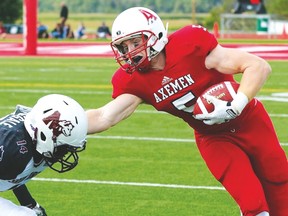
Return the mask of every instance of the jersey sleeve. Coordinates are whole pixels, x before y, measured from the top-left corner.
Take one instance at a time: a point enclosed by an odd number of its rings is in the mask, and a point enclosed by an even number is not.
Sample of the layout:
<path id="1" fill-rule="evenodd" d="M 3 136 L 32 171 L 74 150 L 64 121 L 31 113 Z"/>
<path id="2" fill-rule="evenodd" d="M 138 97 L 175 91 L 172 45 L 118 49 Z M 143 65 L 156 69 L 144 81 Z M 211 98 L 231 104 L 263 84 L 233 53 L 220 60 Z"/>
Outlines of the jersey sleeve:
<path id="1" fill-rule="evenodd" d="M 134 74 L 129 74 L 126 72 L 121 68 L 119 68 L 115 73 L 112 78 L 112 82 L 111 80 L 113 87 L 112 98 L 114 98 L 114 99 L 120 95 L 126 93 L 134 93 L 135 90 L 137 86 L 134 85 L 132 81 L 133 79 Z"/>
<path id="2" fill-rule="evenodd" d="M 170 36 L 168 46 L 170 42 L 170 45 L 174 47 L 172 48 L 177 50 L 182 49 L 181 52 L 194 53 L 195 56 L 207 56 L 218 44 L 218 42 L 213 34 L 212 34 L 205 28 L 199 25 L 190 25 L 184 27 L 176 32 Z"/>
<path id="3" fill-rule="evenodd" d="M 200 54 L 207 55 L 218 45 L 218 42 L 213 34 L 211 33 L 205 28 L 201 26 L 196 26 L 192 25 L 192 27 L 191 34 L 192 34 L 191 38 L 192 40 L 196 45 L 200 52 Z"/>
<path id="4" fill-rule="evenodd" d="M 121 69 L 118 69 L 112 77 L 112 78 L 111 82 L 113 87 L 112 98 L 116 98 L 117 97 L 121 94 L 122 90 L 122 87 L 123 85 L 121 81 Z"/>

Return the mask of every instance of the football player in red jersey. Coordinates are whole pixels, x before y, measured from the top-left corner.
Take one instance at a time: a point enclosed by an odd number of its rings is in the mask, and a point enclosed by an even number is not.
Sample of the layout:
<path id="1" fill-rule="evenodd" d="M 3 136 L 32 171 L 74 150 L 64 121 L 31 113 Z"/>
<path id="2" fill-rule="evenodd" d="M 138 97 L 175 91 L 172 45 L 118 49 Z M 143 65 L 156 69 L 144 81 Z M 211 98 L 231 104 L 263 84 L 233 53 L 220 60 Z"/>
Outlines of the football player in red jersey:
<path id="1" fill-rule="evenodd" d="M 254 98 L 263 85 L 271 71 L 269 64 L 259 57 L 240 50 L 221 47 L 214 36 L 201 26 L 191 25 L 182 28 L 167 37 L 167 31 L 158 15 L 149 9 L 141 7 L 136 7 L 125 10 L 117 16 L 112 27 L 112 40 L 111 45 L 120 68 L 116 71 L 112 78 L 113 90 L 113 100 L 100 108 L 87 110 L 88 122 L 88 133 L 98 133 L 107 129 L 130 116 L 141 103 L 150 104 L 160 111 L 164 111 L 182 119 L 194 129 L 196 142 L 199 150 L 209 169 L 214 176 L 226 189 L 238 204 L 244 216 L 288 216 L 288 168 L 287 159 L 284 151 L 281 147 L 272 123 L 261 102 Z M 214 98 L 208 99 L 217 106 L 212 113 L 193 116 L 193 107 L 197 99 L 208 87 L 223 81 L 234 81 L 233 74 L 242 73 L 240 85 L 236 96 L 232 103 Z"/>
<path id="2" fill-rule="evenodd" d="M 12 190 L 21 205 L 19 206 L 6 199 L 0 197 L 0 216 L 47 216 L 46 211 L 34 200 L 25 184 L 48 167 L 61 173 L 71 170 L 78 164 L 78 152 L 85 150 L 88 123 L 85 112 L 81 106 L 76 101 L 69 97 L 62 95 L 52 94 L 41 97 L 33 108 L 26 107 L 18 105 L 14 112 L 0 119 L 0 192 Z"/>

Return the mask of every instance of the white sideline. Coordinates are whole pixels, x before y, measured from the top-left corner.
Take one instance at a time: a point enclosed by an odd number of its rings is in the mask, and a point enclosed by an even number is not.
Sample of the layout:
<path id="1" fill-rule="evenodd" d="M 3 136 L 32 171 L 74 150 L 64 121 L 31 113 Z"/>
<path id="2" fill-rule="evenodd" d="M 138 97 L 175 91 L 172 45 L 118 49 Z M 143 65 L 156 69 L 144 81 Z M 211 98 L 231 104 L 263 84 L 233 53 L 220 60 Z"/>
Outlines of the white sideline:
<path id="1" fill-rule="evenodd" d="M 174 138 L 170 138 L 152 137 L 142 137 L 124 136 L 112 136 L 94 135 L 88 135 L 88 138 L 97 139 L 112 139 L 129 140 L 133 140 L 150 141 L 159 141 L 172 142 L 176 142 L 195 143 L 195 140 L 193 139 L 188 139 Z M 288 146 L 288 143 L 280 143 L 281 146 Z"/>
<path id="2" fill-rule="evenodd" d="M 187 189 L 197 189 L 216 190 L 225 190 L 225 188 L 216 186 L 197 186 L 183 185 L 169 184 L 149 183 L 126 182 L 110 181 L 89 180 L 83 180 L 69 179 L 49 178 L 39 178 L 35 177 L 30 180 L 37 181 L 56 182 L 69 183 L 73 183 L 92 184 L 99 184 L 118 185 L 134 186 L 145 187 L 161 187 L 168 188 Z"/>
<path id="3" fill-rule="evenodd" d="M 124 136 L 111 136 L 93 135 L 89 135 L 86 137 L 94 139 L 112 139 L 133 140 L 150 141 L 157 141 L 174 142 L 186 142 L 184 143 L 190 142 L 195 143 L 195 141 L 194 139 L 190 139 L 174 138 L 170 138 L 152 137 L 142 137 Z"/>

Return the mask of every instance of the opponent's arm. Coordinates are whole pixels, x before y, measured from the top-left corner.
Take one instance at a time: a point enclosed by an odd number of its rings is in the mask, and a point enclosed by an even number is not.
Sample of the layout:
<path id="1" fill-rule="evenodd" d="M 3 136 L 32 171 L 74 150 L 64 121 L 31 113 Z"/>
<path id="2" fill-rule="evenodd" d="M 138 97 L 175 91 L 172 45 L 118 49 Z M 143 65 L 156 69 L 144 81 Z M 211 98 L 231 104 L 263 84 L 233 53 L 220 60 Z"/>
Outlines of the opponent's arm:
<path id="1" fill-rule="evenodd" d="M 47 216 L 47 215 L 44 208 L 37 203 L 31 195 L 28 189 L 25 184 L 13 189 L 13 192 L 17 198 L 19 202 L 22 206 L 25 206 L 33 210 L 37 216 Z"/>
<path id="2" fill-rule="evenodd" d="M 86 112 L 88 120 L 88 134 L 91 134 L 100 132 L 108 129 L 116 124 L 121 121 L 125 119 L 133 113 L 141 102 L 142 102 L 142 99 L 134 95 L 130 94 L 122 94 L 102 107 L 101 108 L 88 110 Z"/>

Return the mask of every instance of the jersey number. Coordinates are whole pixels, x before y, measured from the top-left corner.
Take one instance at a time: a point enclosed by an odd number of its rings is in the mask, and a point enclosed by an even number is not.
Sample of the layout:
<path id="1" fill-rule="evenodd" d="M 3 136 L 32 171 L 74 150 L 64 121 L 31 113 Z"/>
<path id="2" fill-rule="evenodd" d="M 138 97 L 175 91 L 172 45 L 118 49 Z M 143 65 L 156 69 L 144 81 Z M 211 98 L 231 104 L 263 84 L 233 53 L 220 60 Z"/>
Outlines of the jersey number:
<path id="1" fill-rule="evenodd" d="M 172 104 L 179 110 L 186 111 L 184 112 L 192 113 L 194 109 L 194 103 L 193 105 L 189 105 L 195 97 L 192 92 L 188 92 L 188 93 L 181 97 L 173 101 Z"/>

